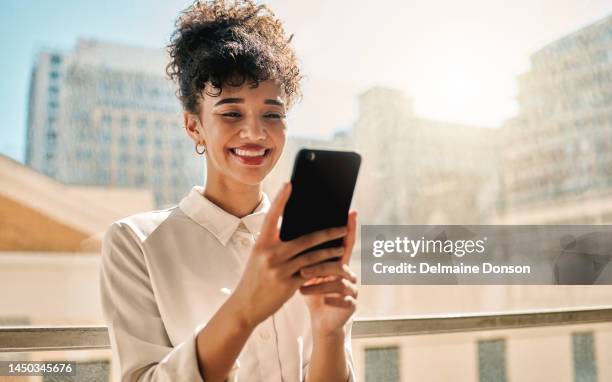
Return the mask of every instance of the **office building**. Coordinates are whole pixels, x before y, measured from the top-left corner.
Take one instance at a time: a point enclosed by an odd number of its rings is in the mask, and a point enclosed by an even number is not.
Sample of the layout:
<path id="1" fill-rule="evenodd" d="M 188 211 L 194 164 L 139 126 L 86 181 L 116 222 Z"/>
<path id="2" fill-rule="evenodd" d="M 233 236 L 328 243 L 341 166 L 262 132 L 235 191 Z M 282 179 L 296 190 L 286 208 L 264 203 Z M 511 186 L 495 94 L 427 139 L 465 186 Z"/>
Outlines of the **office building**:
<path id="1" fill-rule="evenodd" d="M 518 78 L 518 94 L 519 110 L 518 114 L 504 125 L 504 214 L 500 221 L 512 224 L 598 224 L 612 221 L 612 15 L 548 44 L 531 56 L 531 68 Z"/>
<path id="2" fill-rule="evenodd" d="M 374 87 L 359 96 L 359 115 L 352 132 L 355 147 L 363 155 L 363 165 L 358 184 L 357 203 L 363 212 L 362 217 L 365 224 L 484 224 L 494 215 L 499 191 L 498 129 L 494 129 L 423 118 L 415 114 L 411 100 L 398 90 Z"/>
<path id="3" fill-rule="evenodd" d="M 165 75 L 166 56 L 160 51 L 81 39 L 72 53 L 47 50 L 40 52 L 32 72 L 27 133 L 26 163 L 33 168 L 66 184 L 145 188 L 153 190 L 157 208 L 176 203 L 194 183 L 202 183 L 204 174 L 204 160 L 195 154 L 192 143 L 182 127 L 182 109 L 175 95 L 175 86 Z"/>

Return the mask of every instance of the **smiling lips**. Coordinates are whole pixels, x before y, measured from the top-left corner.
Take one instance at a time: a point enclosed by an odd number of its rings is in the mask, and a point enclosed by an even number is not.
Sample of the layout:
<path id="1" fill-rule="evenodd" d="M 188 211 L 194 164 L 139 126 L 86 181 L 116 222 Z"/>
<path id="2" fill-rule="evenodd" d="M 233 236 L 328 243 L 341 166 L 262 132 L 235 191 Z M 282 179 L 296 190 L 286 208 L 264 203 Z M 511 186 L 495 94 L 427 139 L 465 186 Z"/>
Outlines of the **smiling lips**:
<path id="1" fill-rule="evenodd" d="M 229 150 L 233 157 L 237 159 L 240 163 L 248 165 L 261 165 L 266 157 L 270 154 L 271 149 L 259 145 L 253 144 L 247 144 L 239 147 L 232 148 Z"/>

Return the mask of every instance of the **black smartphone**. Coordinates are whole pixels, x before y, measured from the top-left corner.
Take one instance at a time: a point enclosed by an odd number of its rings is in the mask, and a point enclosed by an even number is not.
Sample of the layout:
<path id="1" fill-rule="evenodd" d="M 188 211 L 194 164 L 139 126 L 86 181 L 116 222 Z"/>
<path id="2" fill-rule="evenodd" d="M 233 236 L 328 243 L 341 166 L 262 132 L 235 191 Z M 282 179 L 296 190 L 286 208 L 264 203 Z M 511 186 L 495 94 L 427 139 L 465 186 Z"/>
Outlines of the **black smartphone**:
<path id="1" fill-rule="evenodd" d="M 292 189 L 290 197 L 286 204 L 283 215 L 280 233 L 281 241 L 289 241 L 305 234 L 328 228 L 347 225 L 348 219 L 348 214 L 361 162 L 361 157 L 357 152 L 310 149 L 303 148 L 296 155 L 291 179 Z M 342 238 L 320 244 L 300 253 L 325 248 L 342 246 Z"/>

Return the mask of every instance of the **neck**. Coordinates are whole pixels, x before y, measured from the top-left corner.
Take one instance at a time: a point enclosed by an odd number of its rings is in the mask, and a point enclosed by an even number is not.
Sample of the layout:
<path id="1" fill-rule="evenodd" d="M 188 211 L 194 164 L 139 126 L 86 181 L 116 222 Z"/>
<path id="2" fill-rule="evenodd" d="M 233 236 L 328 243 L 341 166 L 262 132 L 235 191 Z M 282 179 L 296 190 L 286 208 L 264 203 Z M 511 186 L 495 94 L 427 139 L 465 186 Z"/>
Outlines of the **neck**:
<path id="1" fill-rule="evenodd" d="M 263 196 L 262 184 L 252 185 L 248 185 L 229 180 L 213 179 L 207 175 L 206 185 L 204 191 L 204 196 L 208 199 L 227 212 L 240 218 L 252 213 L 260 203 Z"/>

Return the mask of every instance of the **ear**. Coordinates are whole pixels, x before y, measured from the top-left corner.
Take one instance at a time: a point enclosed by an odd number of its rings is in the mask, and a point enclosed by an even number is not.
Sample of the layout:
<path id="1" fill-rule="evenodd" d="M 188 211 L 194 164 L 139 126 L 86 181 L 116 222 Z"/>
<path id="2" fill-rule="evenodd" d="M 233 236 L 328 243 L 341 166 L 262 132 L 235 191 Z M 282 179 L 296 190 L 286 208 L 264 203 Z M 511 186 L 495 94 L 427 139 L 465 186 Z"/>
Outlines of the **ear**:
<path id="1" fill-rule="evenodd" d="M 198 116 L 185 110 L 183 114 L 184 120 L 184 127 L 187 133 L 194 142 L 199 143 L 205 143 L 205 139 L 201 133 L 201 129 L 199 129 L 200 122 Z"/>

